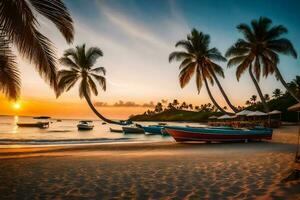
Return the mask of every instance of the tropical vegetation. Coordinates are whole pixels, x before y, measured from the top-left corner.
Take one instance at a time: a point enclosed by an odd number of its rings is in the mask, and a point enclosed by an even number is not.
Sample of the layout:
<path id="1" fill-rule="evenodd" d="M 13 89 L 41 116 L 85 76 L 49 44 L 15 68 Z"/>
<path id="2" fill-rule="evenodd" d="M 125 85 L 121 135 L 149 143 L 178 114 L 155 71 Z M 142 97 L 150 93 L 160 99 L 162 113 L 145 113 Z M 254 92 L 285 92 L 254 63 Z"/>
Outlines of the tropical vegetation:
<path id="1" fill-rule="evenodd" d="M 243 38 L 236 41 L 228 50 L 225 55 L 229 58 L 228 67 L 237 66 L 236 73 L 237 80 L 239 80 L 242 75 L 247 69 L 263 104 L 265 111 L 269 110 L 262 92 L 259 86 L 258 81 L 260 80 L 261 74 L 265 77 L 275 73 L 277 79 L 279 79 L 288 92 L 298 101 L 300 100 L 287 85 L 282 76 L 278 67 L 279 61 L 279 54 L 290 55 L 297 59 L 297 54 L 291 42 L 288 39 L 280 37 L 285 33 L 287 33 L 287 29 L 281 25 L 272 26 L 272 21 L 265 17 L 261 17 L 257 20 L 252 20 L 250 25 L 243 23 L 237 26 L 237 29 L 243 34 Z"/>
<path id="2" fill-rule="evenodd" d="M 100 113 L 96 109 L 93 104 L 91 100 L 91 95 L 93 94 L 97 96 L 98 92 L 97 85 L 99 85 L 102 90 L 106 91 L 106 81 L 105 74 L 106 72 L 104 67 L 94 67 L 96 62 L 99 57 L 103 56 L 103 53 L 101 49 L 97 47 L 92 47 L 86 50 L 85 47 L 85 43 L 81 46 L 76 46 L 76 48 L 71 48 L 65 51 L 63 57 L 59 59 L 60 63 L 68 69 L 63 69 L 58 72 L 58 81 L 57 98 L 64 92 L 68 91 L 79 81 L 79 94 L 80 98 L 85 98 L 89 106 L 96 115 L 105 122 L 117 124 L 125 124 L 120 122 L 114 121 L 106 118 Z"/>
<path id="3" fill-rule="evenodd" d="M 175 47 L 179 47 L 183 48 L 183 51 L 176 51 L 172 52 L 169 56 L 169 62 L 176 61 L 180 61 L 181 63 L 179 67 L 180 72 L 179 75 L 179 80 L 181 88 L 185 87 L 189 82 L 195 73 L 196 79 L 196 85 L 199 94 L 204 82 L 204 84 L 209 96 L 214 105 L 222 112 L 227 113 L 217 102 L 214 98 L 209 88 L 208 81 L 213 85 L 215 81 L 217 85 L 225 99 L 227 103 L 233 111 L 237 112 L 238 110 L 231 104 L 217 77 L 217 75 L 224 78 L 224 73 L 222 67 L 215 62 L 224 62 L 227 60 L 222 55 L 217 48 L 210 48 L 210 36 L 199 31 L 193 28 L 191 32 L 185 40 L 181 40 L 176 43 Z"/>
<path id="4" fill-rule="evenodd" d="M 38 13 L 45 17 L 55 24 L 58 29 L 69 44 L 73 41 L 74 33 L 73 23 L 68 11 L 64 4 L 61 0 L 52 1 L 48 0 L 2 0 L 0 3 L 0 83 L 0 91 L 9 99 L 16 100 L 19 98 L 20 94 L 21 83 L 20 72 L 16 62 L 16 57 L 13 52 L 11 47 L 12 43 L 16 48 L 21 56 L 27 59 L 34 64 L 41 77 L 55 90 L 57 89 L 57 66 L 55 53 L 51 41 L 38 30 L 39 24 L 36 15 Z"/>

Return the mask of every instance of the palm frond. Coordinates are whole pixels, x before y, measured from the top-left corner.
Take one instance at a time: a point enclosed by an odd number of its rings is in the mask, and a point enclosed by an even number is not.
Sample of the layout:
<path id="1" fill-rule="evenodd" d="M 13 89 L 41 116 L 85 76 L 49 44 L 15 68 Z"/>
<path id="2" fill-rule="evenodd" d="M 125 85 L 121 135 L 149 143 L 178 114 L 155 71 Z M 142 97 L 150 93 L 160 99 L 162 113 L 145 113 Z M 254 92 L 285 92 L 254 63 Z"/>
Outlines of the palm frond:
<path id="1" fill-rule="evenodd" d="M 80 98 L 88 97 L 89 99 L 91 96 L 91 91 L 90 86 L 87 79 L 85 78 L 86 79 L 82 79 L 79 86 L 79 94 Z"/>
<path id="2" fill-rule="evenodd" d="M 211 59 L 211 60 L 225 62 L 228 60 L 224 57 L 222 55 L 217 48 L 211 48 L 213 49 L 209 49 L 207 52 L 207 57 Z"/>
<path id="3" fill-rule="evenodd" d="M 196 67 L 195 63 L 191 63 L 188 65 L 180 71 L 179 78 L 179 80 L 181 88 L 185 87 L 190 80 L 193 75 L 195 72 L 195 67 Z"/>
<path id="4" fill-rule="evenodd" d="M 15 57 L 12 52 L 9 46 L 9 43 L 5 36 L 1 34 L 0 37 L 0 92 L 2 92 L 7 98 L 12 100 L 16 100 L 19 98 L 20 94 L 21 82 L 20 77 L 20 73 L 16 65 Z"/>
<path id="5" fill-rule="evenodd" d="M 75 70 L 80 70 L 80 67 L 74 62 L 73 61 L 71 58 L 67 57 L 63 57 L 59 59 L 60 64 L 61 64 L 67 67 L 77 69 Z"/>
<path id="6" fill-rule="evenodd" d="M 268 42 L 268 48 L 269 48 L 278 53 L 281 53 L 287 55 L 291 55 L 295 58 L 297 58 L 297 53 L 293 46 L 293 45 L 288 39 L 282 38 L 283 39 L 272 40 Z"/>
<path id="7" fill-rule="evenodd" d="M 42 78 L 48 82 L 55 90 L 56 86 L 56 60 L 54 52 L 52 49 L 52 45 L 50 41 L 38 31 L 37 32 L 36 26 L 37 22 L 30 9 L 28 3 L 24 0 L 19 0 L 17 1 L 1 1 L 0 6 L 1 13 L 0 18 L 0 23 L 2 27 L 2 32 L 6 34 L 10 40 L 15 44 L 21 55 L 27 58 L 34 63 L 38 71 Z"/>
<path id="8" fill-rule="evenodd" d="M 97 67 L 92 69 L 89 71 L 94 73 L 106 75 L 106 69 L 103 67 Z"/>
<path id="9" fill-rule="evenodd" d="M 96 47 L 91 47 L 91 49 L 90 47 L 86 53 L 86 58 L 88 67 L 89 67 L 93 66 L 98 58 L 103 56 L 103 53 L 101 49 Z"/>
<path id="10" fill-rule="evenodd" d="M 251 42 L 255 41 L 255 37 L 253 31 L 252 33 L 251 27 L 246 24 L 241 24 L 237 26 L 237 28 L 244 36 L 249 42 Z"/>
<path id="11" fill-rule="evenodd" d="M 191 41 L 185 40 L 182 40 L 178 41 L 175 45 L 175 47 L 180 47 L 184 48 L 187 52 L 191 52 L 190 53 L 194 51 L 194 47 L 193 46 L 190 42 Z"/>
<path id="12" fill-rule="evenodd" d="M 178 61 L 180 61 L 187 58 L 192 58 L 193 56 L 192 54 L 184 52 L 185 51 L 174 51 L 176 52 L 172 52 L 169 56 L 169 62 L 171 62 L 175 60 Z"/>
<path id="13" fill-rule="evenodd" d="M 207 63 L 211 66 L 212 73 L 214 73 L 214 72 L 220 76 L 224 78 L 225 77 L 223 68 L 219 65 L 215 64 L 217 63 L 209 62 L 211 63 Z"/>
<path id="14" fill-rule="evenodd" d="M 79 74 L 75 71 L 71 70 L 60 70 L 58 73 L 58 85 L 56 93 L 57 98 L 58 97 L 64 92 L 66 92 L 70 90 L 76 83 L 79 78 Z"/>
<path id="15" fill-rule="evenodd" d="M 91 76 L 97 80 L 101 88 L 105 91 L 106 91 L 106 78 L 103 76 L 95 74 L 92 73 Z"/>
<path id="16" fill-rule="evenodd" d="M 238 65 L 244 61 L 247 57 L 247 55 L 241 55 L 243 56 L 238 56 L 231 58 L 228 62 L 227 67 L 231 67 L 237 65 Z"/>
<path id="17" fill-rule="evenodd" d="M 97 97 L 98 93 L 97 87 L 91 76 L 88 76 L 88 82 L 91 90 L 94 94 L 95 95 L 96 95 Z"/>
<path id="18" fill-rule="evenodd" d="M 228 59 L 228 57 L 236 56 L 240 56 L 244 55 L 249 54 L 250 50 L 249 48 L 241 47 L 236 46 L 238 45 L 234 45 L 232 46 L 227 50 L 225 55 Z"/>
<path id="19" fill-rule="evenodd" d="M 287 33 L 288 31 L 284 26 L 280 25 L 276 26 L 273 26 L 267 33 L 265 38 L 263 39 L 268 40 L 273 40 L 277 39 L 283 34 Z"/>
<path id="20" fill-rule="evenodd" d="M 63 35 L 68 43 L 72 42 L 74 37 L 74 33 L 73 22 L 67 9 L 64 4 L 61 0 L 29 0 L 33 7 L 41 14 L 53 22 Z"/>
<path id="21" fill-rule="evenodd" d="M 247 68 L 249 68 L 253 61 L 253 58 L 249 56 L 237 67 L 236 74 L 236 75 L 238 82 L 241 76 Z"/>

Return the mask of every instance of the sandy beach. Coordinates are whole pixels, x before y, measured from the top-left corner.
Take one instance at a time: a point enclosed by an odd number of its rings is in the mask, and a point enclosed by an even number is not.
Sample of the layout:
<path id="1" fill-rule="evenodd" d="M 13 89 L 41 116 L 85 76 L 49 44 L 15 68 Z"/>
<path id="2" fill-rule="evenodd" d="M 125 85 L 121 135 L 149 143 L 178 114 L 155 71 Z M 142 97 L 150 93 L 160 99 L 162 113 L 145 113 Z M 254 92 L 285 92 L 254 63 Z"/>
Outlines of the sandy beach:
<path id="1" fill-rule="evenodd" d="M 134 143 L 41 147 L 26 147 L 4 148 L 0 150 L 0 193 L 1 199 L 119 199 L 261 199 L 300 199 L 300 181 L 284 183 L 280 182 L 292 168 L 297 138 L 297 127 L 289 126 L 275 130 L 272 142 L 238 143 L 207 144 L 199 143 L 180 144 L 173 142 Z"/>

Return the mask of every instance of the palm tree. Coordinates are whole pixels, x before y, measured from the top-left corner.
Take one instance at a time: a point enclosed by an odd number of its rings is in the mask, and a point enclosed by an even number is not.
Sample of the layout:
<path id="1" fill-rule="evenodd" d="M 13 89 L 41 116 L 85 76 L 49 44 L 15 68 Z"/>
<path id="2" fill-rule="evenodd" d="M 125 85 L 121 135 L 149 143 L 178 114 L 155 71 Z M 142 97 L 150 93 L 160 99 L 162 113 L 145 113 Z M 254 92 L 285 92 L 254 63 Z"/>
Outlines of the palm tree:
<path id="1" fill-rule="evenodd" d="M 279 54 L 291 55 L 296 58 L 297 54 L 292 44 L 289 40 L 285 38 L 281 38 L 281 34 L 287 33 L 287 29 L 283 25 L 271 26 L 272 22 L 269 18 L 261 17 L 257 20 L 252 20 L 251 25 L 243 24 L 238 25 L 237 28 L 243 35 L 245 39 L 239 39 L 233 46 L 229 48 L 226 54 L 226 57 L 230 57 L 228 64 L 229 67 L 237 64 L 237 69 L 236 74 L 238 81 L 245 70 L 248 69 L 251 78 L 254 83 L 266 111 L 269 110 L 259 86 L 257 82 L 259 81 L 262 72 L 265 77 L 275 72 L 277 80 L 278 78 L 284 86 L 295 99 L 300 102 L 300 99 L 289 89 L 287 84 L 284 80 L 278 68 L 279 58 Z"/>
<path id="2" fill-rule="evenodd" d="M 193 104 L 189 104 L 188 107 L 190 110 L 193 110 Z"/>
<path id="3" fill-rule="evenodd" d="M 156 106 L 155 107 L 155 112 L 159 113 L 163 111 L 163 108 L 162 103 L 158 102 Z"/>
<path id="4" fill-rule="evenodd" d="M 270 99 L 270 95 L 269 94 L 265 94 L 264 97 L 267 103 Z"/>
<path id="5" fill-rule="evenodd" d="M 251 101 L 248 100 L 244 103 L 248 106 L 252 105 Z"/>
<path id="6" fill-rule="evenodd" d="M 185 51 L 178 51 L 172 52 L 169 56 L 169 63 L 175 60 L 181 62 L 179 69 L 181 70 L 179 76 L 180 84 L 181 88 L 187 85 L 193 75 L 196 74 L 196 82 L 198 93 L 199 93 L 204 82 L 206 88 L 209 96 L 214 105 L 221 111 L 227 113 L 216 101 L 212 95 L 210 89 L 208 85 L 208 80 L 212 84 L 216 82 L 228 105 L 236 112 L 237 110 L 231 103 L 228 98 L 223 89 L 217 77 L 217 75 L 224 77 L 223 68 L 213 61 L 227 61 L 216 48 L 209 48 L 210 39 L 209 35 L 207 35 L 195 29 L 194 28 L 188 36 L 186 40 L 182 40 L 176 43 L 175 47 L 182 47 Z"/>
<path id="7" fill-rule="evenodd" d="M 84 97 L 87 102 L 89 106 L 92 110 L 99 118 L 108 123 L 121 124 L 125 124 L 120 122 L 110 120 L 106 118 L 96 110 L 91 100 L 91 93 L 97 96 L 98 95 L 98 91 L 96 83 L 100 85 L 101 89 L 106 90 L 105 68 L 101 67 L 93 67 L 99 57 L 103 56 L 102 52 L 99 48 L 95 47 L 91 47 L 86 51 L 84 43 L 82 46 L 78 46 L 75 48 L 71 48 L 65 51 L 63 57 L 59 59 L 60 63 L 69 69 L 63 69 L 58 72 L 58 83 L 57 98 L 64 92 L 68 91 L 80 80 L 79 89 L 79 94 L 80 98 Z"/>
<path id="8" fill-rule="evenodd" d="M 254 106 L 256 104 L 257 96 L 256 95 L 252 95 L 250 99 L 250 100 Z"/>
<path id="9" fill-rule="evenodd" d="M 283 92 L 278 88 L 273 91 L 273 95 L 272 95 L 275 99 L 280 98 L 283 94 Z"/>
<path id="10" fill-rule="evenodd" d="M 13 44 L 21 55 L 26 58 L 31 62 L 35 64 L 36 69 L 40 75 L 52 88 L 57 89 L 56 73 L 57 75 L 55 53 L 52 47 L 52 43 L 49 39 L 39 32 L 38 27 L 39 25 L 36 17 L 36 13 L 39 13 L 53 22 L 69 44 L 73 41 L 74 34 L 73 23 L 67 9 L 61 0 L 5 0 L 0 2 L 0 22 L 1 26 L 0 31 L 0 92 L 3 92 L 8 99 L 17 100 L 20 94 L 20 73 L 16 61 L 16 57 L 11 50 L 11 45 Z"/>
<path id="11" fill-rule="evenodd" d="M 174 108 L 178 109 L 177 108 L 177 107 L 179 104 L 178 100 L 176 99 L 174 99 L 172 104 Z"/>
<path id="12" fill-rule="evenodd" d="M 289 84 L 288 82 L 288 86 L 293 92 L 297 97 L 300 97 L 300 76 L 296 76 Z"/>

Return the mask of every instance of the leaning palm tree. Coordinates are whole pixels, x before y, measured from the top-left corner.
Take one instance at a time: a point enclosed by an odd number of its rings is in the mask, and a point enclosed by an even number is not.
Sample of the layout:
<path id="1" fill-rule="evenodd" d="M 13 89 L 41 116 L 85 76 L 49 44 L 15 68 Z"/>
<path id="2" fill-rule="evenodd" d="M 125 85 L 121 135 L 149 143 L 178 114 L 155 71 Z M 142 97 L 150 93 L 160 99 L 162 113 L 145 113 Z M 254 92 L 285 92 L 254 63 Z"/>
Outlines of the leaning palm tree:
<path id="1" fill-rule="evenodd" d="M 216 101 L 212 95 L 210 89 L 208 85 L 208 80 L 212 84 L 216 82 L 227 103 L 234 112 L 238 110 L 232 105 L 224 91 L 217 77 L 217 75 L 224 77 L 223 68 L 214 62 L 217 61 L 227 61 L 216 48 L 209 48 L 210 39 L 209 35 L 207 35 L 195 29 L 194 28 L 188 36 L 186 40 L 182 40 L 176 43 L 175 47 L 182 47 L 185 51 L 175 51 L 169 55 L 169 62 L 175 61 L 181 61 L 179 68 L 181 70 L 179 75 L 180 85 L 182 88 L 185 87 L 190 80 L 193 75 L 196 74 L 196 82 L 198 93 L 199 93 L 204 81 L 204 83 L 206 88 L 209 96 L 214 105 L 221 111 L 227 113 Z"/>
<path id="2" fill-rule="evenodd" d="M 251 25 L 243 24 L 238 25 L 237 28 L 243 35 L 245 39 L 240 39 L 231 47 L 227 50 L 226 57 L 230 58 L 228 65 L 229 67 L 237 64 L 237 69 L 236 74 L 238 81 L 244 72 L 244 71 L 248 69 L 251 78 L 254 83 L 266 111 L 268 111 L 268 107 L 266 103 L 258 83 L 262 72 L 265 77 L 275 72 L 276 78 L 279 79 L 284 86 L 295 99 L 300 102 L 300 100 L 289 88 L 287 84 L 284 80 L 278 68 L 279 58 L 279 54 L 291 55 L 296 58 L 297 54 L 292 44 L 289 40 L 285 38 L 281 38 L 281 34 L 287 33 L 287 29 L 283 25 L 271 26 L 272 22 L 269 18 L 261 17 L 257 20 L 252 20 Z"/>
<path id="3" fill-rule="evenodd" d="M 63 69 L 58 72 L 58 83 L 57 98 L 64 92 L 68 91 L 80 80 L 79 89 L 79 94 L 80 98 L 85 98 L 89 106 L 92 110 L 99 118 L 108 123 L 121 124 L 119 125 L 125 124 L 120 122 L 114 121 L 106 118 L 96 110 L 91 100 L 91 94 L 98 95 L 98 91 L 96 83 L 105 91 L 106 89 L 105 68 L 101 67 L 93 67 L 97 59 L 103 55 L 102 51 L 96 47 L 91 47 L 86 51 L 84 43 L 84 45 L 69 49 L 65 51 L 63 57 L 59 59 L 61 64 L 69 69 Z"/>
<path id="4" fill-rule="evenodd" d="M 20 96 L 20 74 L 16 62 L 16 57 L 11 50 L 11 45 L 13 44 L 21 55 L 26 58 L 31 62 L 35 64 L 36 69 L 42 78 L 49 83 L 52 88 L 56 89 L 57 85 L 56 78 L 56 59 L 54 50 L 52 48 L 52 44 L 49 39 L 39 32 L 38 28 L 39 26 L 36 13 L 39 13 L 53 22 L 65 38 L 68 43 L 72 43 L 74 34 L 73 23 L 67 9 L 61 0 L 1 0 L 0 3 L 0 80 L 0 92 L 3 92 L 6 97 L 10 99 L 15 100 Z"/>

